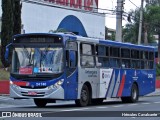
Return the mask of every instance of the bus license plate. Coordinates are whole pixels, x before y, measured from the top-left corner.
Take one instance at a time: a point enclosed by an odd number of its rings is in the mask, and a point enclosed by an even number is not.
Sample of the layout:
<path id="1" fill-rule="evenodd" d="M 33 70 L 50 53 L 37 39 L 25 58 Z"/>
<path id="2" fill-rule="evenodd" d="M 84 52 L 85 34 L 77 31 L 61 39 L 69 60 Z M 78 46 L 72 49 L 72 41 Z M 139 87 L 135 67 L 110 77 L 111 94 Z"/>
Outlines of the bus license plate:
<path id="1" fill-rule="evenodd" d="M 29 90 L 28 95 L 37 95 L 37 92 L 30 91 Z"/>

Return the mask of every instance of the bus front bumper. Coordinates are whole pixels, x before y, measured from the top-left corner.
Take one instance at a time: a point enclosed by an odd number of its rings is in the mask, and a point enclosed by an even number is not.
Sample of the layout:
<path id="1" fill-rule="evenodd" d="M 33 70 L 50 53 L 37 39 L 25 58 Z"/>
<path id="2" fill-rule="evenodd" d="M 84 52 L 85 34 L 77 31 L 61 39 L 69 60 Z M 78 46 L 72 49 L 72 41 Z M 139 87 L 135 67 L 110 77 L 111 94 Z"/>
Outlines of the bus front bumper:
<path id="1" fill-rule="evenodd" d="M 22 88 L 18 86 L 12 85 L 10 85 L 10 97 L 19 99 L 22 98 L 22 99 L 29 98 L 37 98 L 52 99 L 64 99 L 64 89 L 60 86 L 57 88 L 53 88 L 55 89 L 47 87 L 42 89 L 32 89 Z"/>

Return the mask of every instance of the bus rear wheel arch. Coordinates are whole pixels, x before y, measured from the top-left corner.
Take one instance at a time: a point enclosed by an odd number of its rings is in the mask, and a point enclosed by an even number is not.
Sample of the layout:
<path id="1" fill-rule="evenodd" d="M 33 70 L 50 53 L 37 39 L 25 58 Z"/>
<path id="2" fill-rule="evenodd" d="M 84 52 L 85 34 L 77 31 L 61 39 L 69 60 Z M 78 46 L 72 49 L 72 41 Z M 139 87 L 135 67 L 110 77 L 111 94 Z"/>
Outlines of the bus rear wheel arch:
<path id="1" fill-rule="evenodd" d="M 121 97 L 123 103 L 134 103 L 138 101 L 139 97 L 139 91 L 137 83 L 133 83 L 132 88 L 131 86 L 130 96 L 128 97 Z"/>
<path id="2" fill-rule="evenodd" d="M 89 85 L 85 83 L 82 88 L 81 91 L 80 95 L 80 99 L 75 100 L 76 105 L 82 107 L 84 107 L 88 105 L 89 103 L 90 105 L 91 97 L 91 89 Z"/>

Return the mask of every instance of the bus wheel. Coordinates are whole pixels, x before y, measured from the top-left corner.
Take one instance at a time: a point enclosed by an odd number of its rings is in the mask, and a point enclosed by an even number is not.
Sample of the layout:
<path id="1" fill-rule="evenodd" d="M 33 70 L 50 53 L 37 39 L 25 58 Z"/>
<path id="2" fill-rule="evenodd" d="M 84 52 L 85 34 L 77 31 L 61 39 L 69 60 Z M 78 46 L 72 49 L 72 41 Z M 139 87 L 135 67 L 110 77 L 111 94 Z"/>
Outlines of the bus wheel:
<path id="1" fill-rule="evenodd" d="M 89 90 L 87 86 L 87 85 L 84 84 L 81 91 L 80 98 L 80 99 L 75 100 L 76 105 L 82 107 L 87 106 L 89 103 L 90 99 L 90 95 Z"/>
<path id="2" fill-rule="evenodd" d="M 131 90 L 131 96 L 129 97 L 124 97 L 120 98 L 122 99 L 122 102 L 127 103 L 133 103 L 137 102 L 139 97 L 139 93 L 138 88 L 136 84 L 133 84 Z"/>
<path id="3" fill-rule="evenodd" d="M 131 96 L 129 97 L 129 101 L 132 103 L 137 102 L 139 97 L 139 95 L 138 88 L 136 84 L 133 84 L 132 87 L 131 92 Z"/>
<path id="4" fill-rule="evenodd" d="M 37 107 L 45 107 L 47 103 L 47 100 L 43 99 L 34 99 L 34 103 L 35 103 Z"/>

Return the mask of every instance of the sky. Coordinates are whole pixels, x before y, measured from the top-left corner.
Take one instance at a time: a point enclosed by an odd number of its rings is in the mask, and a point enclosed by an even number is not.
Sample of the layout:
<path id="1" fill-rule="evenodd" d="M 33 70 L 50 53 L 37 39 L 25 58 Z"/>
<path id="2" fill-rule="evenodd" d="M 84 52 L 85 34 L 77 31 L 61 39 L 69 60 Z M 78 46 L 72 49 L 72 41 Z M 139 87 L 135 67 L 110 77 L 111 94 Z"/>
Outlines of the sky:
<path id="1" fill-rule="evenodd" d="M 138 6 L 139 8 L 141 4 L 141 0 L 123 0 L 125 1 L 124 4 L 125 2 L 124 7 L 124 11 L 127 12 L 128 12 L 133 9 L 134 11 Z M 99 8 L 108 9 L 115 10 L 115 8 L 117 5 L 117 0 L 99 0 Z M 114 29 L 116 29 L 116 16 L 114 15 L 106 15 L 105 19 L 105 23 L 106 27 Z M 124 26 L 127 22 L 126 18 L 125 20 L 122 21 L 122 26 Z M 134 5 L 130 2 L 132 2 L 136 5 Z"/>

